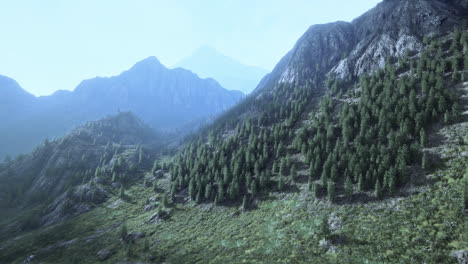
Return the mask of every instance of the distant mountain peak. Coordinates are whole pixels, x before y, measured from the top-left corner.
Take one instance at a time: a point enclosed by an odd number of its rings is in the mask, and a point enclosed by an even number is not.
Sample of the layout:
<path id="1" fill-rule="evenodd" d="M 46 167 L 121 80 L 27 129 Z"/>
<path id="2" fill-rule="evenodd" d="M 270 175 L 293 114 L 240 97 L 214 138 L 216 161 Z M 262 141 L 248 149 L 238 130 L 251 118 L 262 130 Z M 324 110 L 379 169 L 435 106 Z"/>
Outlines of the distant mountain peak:
<path id="1" fill-rule="evenodd" d="M 152 70 L 156 69 L 165 68 L 158 59 L 154 56 L 150 56 L 136 63 L 131 69 L 154 69 Z"/>
<path id="2" fill-rule="evenodd" d="M 194 50 L 191 55 L 177 63 L 173 68 L 180 67 L 190 70 L 203 78 L 213 78 L 224 87 L 230 90 L 239 90 L 245 93 L 251 92 L 255 87 L 263 76 L 265 76 L 268 72 L 267 70 L 257 67 L 245 65 L 234 59 L 223 54 L 215 48 L 210 46 L 204 45 Z"/>
<path id="3" fill-rule="evenodd" d="M 220 56 L 226 58 L 227 58 L 231 59 L 220 52 L 220 51 L 215 48 L 211 46 L 203 45 L 205 46 L 201 46 L 193 51 L 192 56 L 197 55 L 213 55 Z"/>

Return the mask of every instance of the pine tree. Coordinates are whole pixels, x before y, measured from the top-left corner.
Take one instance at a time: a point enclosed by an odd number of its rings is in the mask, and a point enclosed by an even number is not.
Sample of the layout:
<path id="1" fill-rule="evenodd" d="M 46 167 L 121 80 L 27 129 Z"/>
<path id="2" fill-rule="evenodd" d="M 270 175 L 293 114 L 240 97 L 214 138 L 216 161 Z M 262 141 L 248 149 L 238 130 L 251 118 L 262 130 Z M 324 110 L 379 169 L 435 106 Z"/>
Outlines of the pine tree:
<path id="1" fill-rule="evenodd" d="M 316 183 L 312 183 L 311 186 L 311 191 L 315 198 L 319 198 L 319 193 L 320 189 L 318 184 Z"/>
<path id="2" fill-rule="evenodd" d="M 119 194 L 120 198 L 124 198 L 125 196 L 124 188 L 122 184 L 120 190 Z"/>
<path id="3" fill-rule="evenodd" d="M 383 193 L 382 192 L 382 188 L 379 180 L 377 180 L 375 185 L 374 192 L 375 197 L 379 199 L 381 198 Z"/>
<path id="4" fill-rule="evenodd" d="M 282 159 L 280 165 L 280 172 L 281 176 L 287 176 L 287 172 L 288 170 L 287 165 L 287 161 L 286 159 Z"/>
<path id="5" fill-rule="evenodd" d="M 361 192 L 365 190 L 365 187 L 364 178 L 363 174 L 359 174 L 358 181 L 358 190 Z"/>
<path id="6" fill-rule="evenodd" d="M 159 186 L 158 181 L 155 180 L 153 183 L 153 191 L 156 193 L 158 193 L 159 189 Z"/>
<path id="7" fill-rule="evenodd" d="M 159 164 L 158 160 L 156 160 L 153 162 L 152 173 L 154 174 L 159 168 Z"/>
<path id="8" fill-rule="evenodd" d="M 248 209 L 248 200 L 247 195 L 244 195 L 242 202 L 242 210 L 244 210 L 244 211 Z"/>
<path id="9" fill-rule="evenodd" d="M 217 201 L 218 203 L 222 203 L 224 200 L 224 189 L 223 184 L 218 184 L 218 190 L 217 197 L 216 195 Z"/>
<path id="10" fill-rule="evenodd" d="M 327 188 L 327 195 L 328 199 L 330 202 L 334 202 L 336 197 L 335 188 L 335 184 L 332 180 L 328 181 Z"/>
<path id="11" fill-rule="evenodd" d="M 319 229 L 319 233 L 324 239 L 328 239 L 330 237 L 331 233 L 331 231 L 329 227 L 328 220 L 328 216 L 324 216 L 320 222 Z"/>
<path id="12" fill-rule="evenodd" d="M 141 164 L 143 160 L 144 154 L 143 149 L 140 145 L 139 149 L 138 164 Z"/>
<path id="13" fill-rule="evenodd" d="M 273 163 L 272 170 L 272 174 L 276 173 L 277 171 L 278 173 L 278 167 L 276 159 Z"/>
<path id="14" fill-rule="evenodd" d="M 298 174 L 297 173 L 296 165 L 294 163 L 291 168 L 291 175 L 293 180 L 297 178 Z"/>
<path id="15" fill-rule="evenodd" d="M 205 199 L 210 200 L 211 198 L 212 190 L 212 186 L 211 184 L 207 184 L 205 190 Z"/>
<path id="16" fill-rule="evenodd" d="M 284 181 L 285 181 L 283 176 L 280 174 L 278 178 L 278 190 L 281 191 L 284 189 Z"/>
<path id="17" fill-rule="evenodd" d="M 424 129 L 421 129 L 420 134 L 420 143 L 421 147 L 425 147 L 426 143 L 426 134 Z"/>
<path id="18" fill-rule="evenodd" d="M 427 153 L 425 152 L 423 152 L 421 163 L 421 167 L 424 169 L 427 169 L 428 167 L 428 162 Z"/>
<path id="19" fill-rule="evenodd" d="M 396 190 L 397 176 L 396 170 L 395 167 L 392 167 L 389 171 L 388 191 L 388 192 L 391 196 L 392 195 L 394 194 Z"/>
<path id="20" fill-rule="evenodd" d="M 123 223 L 121 227 L 119 233 L 119 237 L 124 240 L 125 240 L 128 233 L 128 229 L 127 228 L 126 223 Z"/>
<path id="21" fill-rule="evenodd" d="M 353 194 L 353 185 L 351 180 L 349 176 L 345 178 L 344 184 L 344 188 L 345 194 L 347 197 L 351 197 Z"/>
<path id="22" fill-rule="evenodd" d="M 143 250 L 144 252 L 148 252 L 150 247 L 148 239 L 145 239 L 144 241 L 144 245 Z"/>
<path id="23" fill-rule="evenodd" d="M 258 180 L 254 179 L 251 181 L 250 190 L 251 192 L 254 197 L 256 196 L 258 191 L 257 190 L 257 181 Z"/>
<path id="24" fill-rule="evenodd" d="M 196 196 L 195 183 L 194 179 L 191 179 L 189 183 L 189 196 L 190 196 L 192 200 L 194 200 Z"/>
<path id="25" fill-rule="evenodd" d="M 468 70 L 468 45 L 465 41 L 464 48 L 464 70 Z"/>
<path id="26" fill-rule="evenodd" d="M 161 203 L 164 208 L 167 208 L 168 206 L 167 194 L 165 193 L 164 192 Z"/>

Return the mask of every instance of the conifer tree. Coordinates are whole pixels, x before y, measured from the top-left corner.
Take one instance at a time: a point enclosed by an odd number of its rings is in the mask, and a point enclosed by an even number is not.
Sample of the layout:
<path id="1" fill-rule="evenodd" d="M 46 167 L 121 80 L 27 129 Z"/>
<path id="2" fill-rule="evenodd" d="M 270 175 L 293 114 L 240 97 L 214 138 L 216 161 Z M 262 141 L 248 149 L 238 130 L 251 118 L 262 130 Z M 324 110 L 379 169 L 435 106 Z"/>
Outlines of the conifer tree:
<path id="1" fill-rule="evenodd" d="M 120 198 L 124 198 L 125 196 L 124 188 L 122 184 L 119 192 L 119 194 Z"/>
<path id="2" fill-rule="evenodd" d="M 353 193 L 353 185 L 351 180 L 349 176 L 345 178 L 344 187 L 345 194 L 347 197 L 351 197 Z"/>
<path id="3" fill-rule="evenodd" d="M 223 184 L 218 184 L 218 188 L 217 197 L 216 195 L 217 201 L 218 203 L 222 203 L 224 200 L 224 189 Z"/>
<path id="4" fill-rule="evenodd" d="M 382 188 L 379 180 L 377 180 L 375 185 L 374 192 L 375 197 L 379 199 L 381 198 L 383 193 L 382 192 Z"/>
<path id="5" fill-rule="evenodd" d="M 242 202 L 242 208 L 244 211 L 248 209 L 248 200 L 247 195 L 244 195 Z"/>
<path id="6" fill-rule="evenodd" d="M 328 217 L 326 216 L 324 216 L 320 222 L 319 228 L 319 232 L 321 236 L 325 239 L 328 239 L 330 237 L 331 233 L 331 231 L 329 227 L 328 221 Z"/>
<path id="7" fill-rule="evenodd" d="M 284 180 L 285 182 L 283 175 L 280 174 L 278 178 L 278 190 L 281 191 L 284 189 L 284 183 L 285 185 Z"/>
<path id="8" fill-rule="evenodd" d="M 330 202 L 334 202 L 336 197 L 335 188 L 335 183 L 333 181 L 329 180 L 327 186 L 327 195 L 328 199 Z"/>

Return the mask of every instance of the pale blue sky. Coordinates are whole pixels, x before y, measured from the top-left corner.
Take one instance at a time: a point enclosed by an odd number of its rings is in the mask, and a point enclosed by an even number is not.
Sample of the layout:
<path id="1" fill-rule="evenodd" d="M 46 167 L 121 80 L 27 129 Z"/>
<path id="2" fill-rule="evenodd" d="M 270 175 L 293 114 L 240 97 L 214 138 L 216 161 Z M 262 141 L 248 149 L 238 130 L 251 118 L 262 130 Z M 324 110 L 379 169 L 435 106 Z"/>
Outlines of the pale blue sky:
<path id="1" fill-rule="evenodd" d="M 296 41 L 307 29 L 310 25 L 331 22 L 338 20 L 350 21 L 375 5 L 382 0 L 197 0 L 132 0 L 82 0 L 76 1 L 54 0 L 0 0 L 0 75 L 5 75 L 15 79 L 26 90 L 36 95 L 46 95 L 60 89 L 73 90 L 81 80 L 101 76 L 110 76 L 115 75 L 129 68 L 136 62 L 149 56 L 156 56 L 166 66 L 173 65 L 199 47 L 205 45 L 211 46 L 228 56 L 248 65 L 258 66 L 271 70 L 283 55 L 290 50 Z"/>

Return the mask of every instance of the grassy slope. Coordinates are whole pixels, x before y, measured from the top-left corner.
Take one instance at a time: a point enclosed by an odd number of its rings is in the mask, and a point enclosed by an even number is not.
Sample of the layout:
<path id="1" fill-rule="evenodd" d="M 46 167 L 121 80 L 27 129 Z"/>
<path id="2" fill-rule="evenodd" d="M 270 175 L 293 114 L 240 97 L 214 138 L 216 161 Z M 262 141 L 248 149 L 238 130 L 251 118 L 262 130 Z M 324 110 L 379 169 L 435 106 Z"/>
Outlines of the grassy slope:
<path id="1" fill-rule="evenodd" d="M 468 157 L 460 154 L 468 151 L 467 140 L 468 123 L 461 123 L 437 131 L 444 139 L 443 144 L 427 150 L 443 155 L 446 165 L 436 170 L 428 177 L 437 183 L 430 185 L 412 186 L 412 191 L 418 193 L 407 197 L 396 197 L 377 202 L 332 205 L 322 200 L 316 200 L 306 191 L 273 194 L 259 202 L 256 209 L 241 213 L 237 207 L 214 207 L 210 204 L 196 206 L 192 203 L 173 206 L 170 219 L 156 224 L 145 223 L 153 212 L 142 212 L 146 198 L 154 196 L 152 189 L 135 186 L 126 192 L 131 200 L 123 201 L 115 196 L 106 203 L 87 213 L 64 223 L 31 233 L 17 234 L 15 238 L 8 239 L 12 234 L 0 234 L 0 263 L 21 262 L 29 255 L 36 255 L 35 260 L 45 263 L 96 263 L 97 259 L 96 252 L 103 248 L 112 248 L 116 253 L 106 262 L 111 263 L 127 259 L 145 261 L 150 255 L 155 258 L 154 262 L 163 261 L 167 263 L 424 263 L 456 263 L 447 256 L 454 249 L 467 248 L 467 228 L 462 227 L 464 222 L 461 179 L 468 163 Z M 322 216 L 329 216 L 332 212 L 342 220 L 342 227 L 334 233 L 336 252 L 323 250 L 318 244 L 322 237 L 317 231 Z M 138 240 L 133 246 L 128 246 L 119 240 L 119 227 L 125 222 L 130 231 L 145 231 L 148 237 Z M 144 253 L 144 240 L 149 242 L 150 250 Z M 465 142 L 460 142 L 459 137 L 465 137 Z"/>

